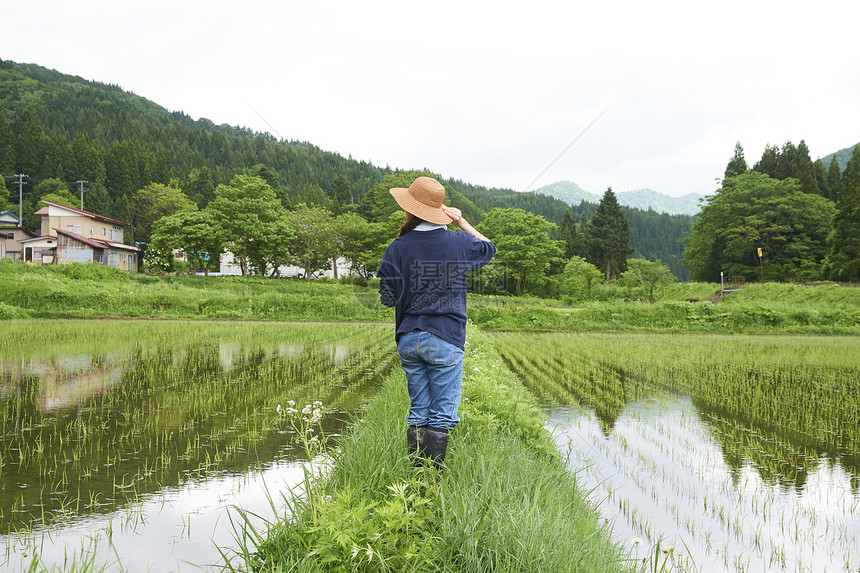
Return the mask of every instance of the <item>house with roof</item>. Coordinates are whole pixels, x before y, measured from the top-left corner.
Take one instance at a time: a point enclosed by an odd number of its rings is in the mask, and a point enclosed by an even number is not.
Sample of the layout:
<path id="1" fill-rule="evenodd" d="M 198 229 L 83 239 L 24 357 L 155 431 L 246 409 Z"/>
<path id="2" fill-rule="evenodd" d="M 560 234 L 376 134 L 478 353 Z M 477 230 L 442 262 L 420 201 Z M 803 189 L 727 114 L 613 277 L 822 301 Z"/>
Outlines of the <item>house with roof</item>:
<path id="1" fill-rule="evenodd" d="M 39 264 L 62 264 L 74 262 L 88 262 L 105 265 L 131 271 L 138 271 L 140 248 L 123 243 L 123 232 L 128 223 L 65 205 L 43 200 L 46 206 L 36 212 L 41 218 L 40 235 L 17 241 L 23 246 L 22 260 Z"/>
<path id="2" fill-rule="evenodd" d="M 20 241 L 31 238 L 35 235 L 21 228 L 18 216 L 10 211 L 4 211 L 0 213 L 0 258 L 8 258 L 14 261 L 20 260 L 22 256 L 23 247 Z"/>
<path id="3" fill-rule="evenodd" d="M 14 213 L 8 210 L 0 212 L 0 226 L 4 227 L 15 226 L 20 226 L 20 222 L 18 216 Z"/>

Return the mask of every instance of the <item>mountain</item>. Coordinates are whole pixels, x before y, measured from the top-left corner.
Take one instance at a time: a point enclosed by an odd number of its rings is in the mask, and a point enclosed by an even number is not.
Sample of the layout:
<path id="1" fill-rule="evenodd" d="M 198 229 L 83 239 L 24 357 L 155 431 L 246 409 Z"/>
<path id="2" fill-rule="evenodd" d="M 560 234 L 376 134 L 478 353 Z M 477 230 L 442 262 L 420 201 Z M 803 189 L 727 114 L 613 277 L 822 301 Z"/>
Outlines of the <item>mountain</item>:
<path id="1" fill-rule="evenodd" d="M 854 146 L 837 151 L 821 158 L 822 163 L 825 169 L 829 168 L 831 161 L 835 158 L 840 168 L 840 172 L 844 172 L 845 168 L 853 153 Z M 860 143 L 856 144 L 860 146 Z"/>
<path id="2" fill-rule="evenodd" d="M 658 212 L 674 214 L 696 215 L 700 209 L 699 200 L 705 198 L 701 194 L 691 193 L 678 197 L 669 196 L 647 188 L 638 190 L 625 191 L 618 193 L 619 204 L 630 207 L 635 207 L 645 210 L 652 209 Z"/>
<path id="3" fill-rule="evenodd" d="M 571 205 L 578 205 L 582 200 L 591 203 L 599 203 L 601 196 L 586 191 L 572 181 L 559 181 L 534 190 L 534 193 L 557 198 Z"/>
<path id="4" fill-rule="evenodd" d="M 678 197 L 672 197 L 647 188 L 645 189 L 617 192 L 616 194 L 619 204 L 644 210 L 652 209 L 657 212 L 673 214 L 696 215 L 699 211 L 699 200 L 705 196 L 693 193 Z M 535 193 L 557 198 L 571 205 L 576 205 L 583 201 L 598 204 L 602 196 L 584 190 L 574 182 L 568 181 L 560 181 L 535 190 Z"/>
<path id="5" fill-rule="evenodd" d="M 397 171 L 323 150 L 307 142 L 282 140 L 238 126 L 220 125 L 206 118 L 193 119 L 181 111 L 172 111 L 116 86 L 65 74 L 39 66 L 0 60 L 0 172 L 10 194 L 0 193 L 0 212 L 8 205 L 17 207 L 19 189 L 12 174 L 25 174 L 23 193 L 24 228 L 38 228 L 37 202 L 45 184 L 66 186 L 65 191 L 77 198 L 80 180 L 85 187 L 84 210 L 131 223 L 132 232 L 125 236 L 130 241 L 146 234 L 136 201 L 137 191 L 151 183 L 170 184 L 180 189 L 202 209 L 213 197 L 217 186 L 229 183 L 235 174 L 251 174 L 265 179 L 288 209 L 300 204 L 331 206 L 340 192 L 345 199 L 344 204 L 369 220 L 374 220 L 374 201 L 390 206 L 391 200 L 383 178 Z M 570 181 L 557 185 L 570 190 L 566 201 L 543 193 L 522 193 L 509 189 L 489 188 L 433 174 L 442 181 L 452 205 L 460 208 L 473 224 L 478 224 L 485 213 L 495 208 L 521 208 L 558 224 L 569 211 L 577 222 L 592 216 L 600 197 L 585 192 Z M 681 264 L 682 246 L 677 240 L 688 233 L 693 217 L 625 207 L 635 256 L 653 260 L 660 258 L 680 280 L 688 274 Z"/>

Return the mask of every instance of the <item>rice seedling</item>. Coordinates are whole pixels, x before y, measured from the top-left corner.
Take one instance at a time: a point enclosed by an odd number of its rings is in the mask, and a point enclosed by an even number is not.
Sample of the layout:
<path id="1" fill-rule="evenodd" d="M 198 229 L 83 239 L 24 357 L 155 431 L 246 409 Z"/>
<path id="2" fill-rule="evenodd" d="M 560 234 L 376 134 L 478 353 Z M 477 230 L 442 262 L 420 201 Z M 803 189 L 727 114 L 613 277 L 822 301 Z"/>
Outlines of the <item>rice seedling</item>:
<path id="1" fill-rule="evenodd" d="M 589 480 L 595 501 L 603 500 L 605 515 L 616 522 L 616 535 L 641 538 L 653 546 L 660 537 L 683 540 L 685 564 L 676 548 L 674 570 L 705 571 L 756 571 L 813 568 L 817 571 L 857 570 L 860 531 L 852 527 L 860 518 L 860 418 L 860 339 L 835 337 L 765 336 L 557 334 L 550 335 L 494 334 L 495 345 L 507 364 L 543 402 L 560 445 L 571 444 L 571 461 Z"/>
<path id="2" fill-rule="evenodd" d="M 125 507 L 123 528 L 145 527 L 146 517 L 136 508 L 151 495 L 190 480 L 207 480 L 232 472 L 240 474 L 277 460 L 302 459 L 295 430 L 278 422 L 277 405 L 291 399 L 321 398 L 326 401 L 325 438 L 335 444 L 348 418 L 376 388 L 395 364 L 388 326 L 266 323 L 80 323 L 48 321 L 29 328 L 41 330 L 14 343 L 5 339 L 0 352 L 0 461 L 0 536 L 26 538 L 35 527 L 43 532 L 72 525 L 89 515 L 106 515 Z M 69 339 L 80 341 L 73 353 L 64 342 Z"/>

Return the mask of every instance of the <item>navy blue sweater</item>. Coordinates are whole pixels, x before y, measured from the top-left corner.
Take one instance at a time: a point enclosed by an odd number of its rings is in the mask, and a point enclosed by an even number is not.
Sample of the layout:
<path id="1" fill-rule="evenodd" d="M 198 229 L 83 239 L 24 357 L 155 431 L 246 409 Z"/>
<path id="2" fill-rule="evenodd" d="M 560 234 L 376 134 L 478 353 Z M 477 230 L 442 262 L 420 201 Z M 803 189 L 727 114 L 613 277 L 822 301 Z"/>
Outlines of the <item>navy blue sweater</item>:
<path id="1" fill-rule="evenodd" d="M 466 232 L 456 232 L 440 228 L 428 231 L 412 231 L 394 240 L 385 250 L 378 273 L 380 280 L 379 291 L 382 304 L 395 307 L 396 330 L 395 337 L 397 341 L 401 335 L 416 329 L 432 333 L 463 349 L 465 344 L 466 310 L 466 273 L 487 264 L 496 252 L 492 242 L 483 241 Z"/>

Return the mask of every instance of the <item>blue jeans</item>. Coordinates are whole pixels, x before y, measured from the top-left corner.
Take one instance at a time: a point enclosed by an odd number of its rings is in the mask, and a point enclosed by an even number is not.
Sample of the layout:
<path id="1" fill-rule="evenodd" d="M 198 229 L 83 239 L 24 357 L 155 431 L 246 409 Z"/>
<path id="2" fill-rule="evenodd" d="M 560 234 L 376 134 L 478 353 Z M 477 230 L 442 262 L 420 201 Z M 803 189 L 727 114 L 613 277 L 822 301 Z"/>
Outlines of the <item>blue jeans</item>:
<path id="1" fill-rule="evenodd" d="M 406 375 L 411 405 L 407 420 L 409 424 L 450 430 L 459 422 L 458 411 L 461 399 L 464 351 L 433 334 L 418 330 L 401 335 L 398 344 L 398 351 L 402 367 Z"/>

